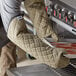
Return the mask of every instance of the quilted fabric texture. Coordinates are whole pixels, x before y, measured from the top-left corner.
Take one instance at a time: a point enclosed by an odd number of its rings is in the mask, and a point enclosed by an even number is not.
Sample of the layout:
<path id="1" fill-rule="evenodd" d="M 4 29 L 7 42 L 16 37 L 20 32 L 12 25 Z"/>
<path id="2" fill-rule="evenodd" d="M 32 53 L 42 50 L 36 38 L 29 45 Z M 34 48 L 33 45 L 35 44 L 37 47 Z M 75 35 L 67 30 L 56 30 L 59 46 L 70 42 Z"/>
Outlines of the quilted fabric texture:
<path id="1" fill-rule="evenodd" d="M 51 37 L 56 41 L 58 41 L 58 37 L 52 29 L 52 24 L 50 20 L 48 18 L 47 14 L 45 10 L 45 6 L 44 5 L 43 0 L 42 1 L 38 0 L 32 0 L 34 1 L 29 0 L 25 0 L 24 4 L 25 2 L 25 7 L 27 11 L 29 14 L 30 18 L 32 21 L 35 28 L 37 32 L 38 37 L 41 38 L 49 36 L 53 36 Z M 39 2 L 38 3 L 38 1 L 39 1 Z"/>
<path id="2" fill-rule="evenodd" d="M 56 68 L 62 68 L 68 65 L 69 63 L 69 59 L 63 56 L 62 54 L 65 53 L 65 50 L 60 48 L 52 48 L 42 42 L 38 36 L 35 36 L 32 34 L 27 33 L 26 26 L 23 25 L 25 25 L 25 21 L 22 19 L 14 18 L 10 24 L 8 31 L 8 35 L 7 33 L 9 39 L 17 45 L 28 53 L 33 56 L 37 59 L 44 63 L 45 63 L 50 66 Z"/>

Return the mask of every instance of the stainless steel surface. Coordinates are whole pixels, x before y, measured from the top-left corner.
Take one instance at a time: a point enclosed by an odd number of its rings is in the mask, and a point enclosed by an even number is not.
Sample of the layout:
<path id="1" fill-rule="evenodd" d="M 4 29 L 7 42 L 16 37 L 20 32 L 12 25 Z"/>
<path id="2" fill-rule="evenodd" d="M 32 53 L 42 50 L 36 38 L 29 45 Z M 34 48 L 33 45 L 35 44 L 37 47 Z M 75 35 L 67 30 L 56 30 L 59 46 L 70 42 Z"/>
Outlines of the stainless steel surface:
<path id="1" fill-rule="evenodd" d="M 49 65 L 41 64 L 37 64 L 35 65 L 34 65 L 22 67 L 11 69 L 10 68 L 7 72 L 8 76 L 76 76 L 76 68 L 71 65 L 69 65 L 65 68 L 61 69 L 54 69 L 48 66 Z"/>
<path id="2" fill-rule="evenodd" d="M 75 35 L 76 35 L 76 29 L 65 23 L 56 18 L 52 16 L 51 15 L 51 19 L 54 21 L 60 26 L 64 28 Z"/>
<path id="3" fill-rule="evenodd" d="M 8 76 L 60 76 L 52 70 L 50 70 L 49 66 L 48 66 L 44 64 L 39 64 L 35 65 L 28 66 L 17 68 L 11 69 L 7 71 Z"/>
<path id="4" fill-rule="evenodd" d="M 71 6 L 71 7 L 76 9 L 76 0 L 59 0 L 61 1 L 70 6 Z"/>

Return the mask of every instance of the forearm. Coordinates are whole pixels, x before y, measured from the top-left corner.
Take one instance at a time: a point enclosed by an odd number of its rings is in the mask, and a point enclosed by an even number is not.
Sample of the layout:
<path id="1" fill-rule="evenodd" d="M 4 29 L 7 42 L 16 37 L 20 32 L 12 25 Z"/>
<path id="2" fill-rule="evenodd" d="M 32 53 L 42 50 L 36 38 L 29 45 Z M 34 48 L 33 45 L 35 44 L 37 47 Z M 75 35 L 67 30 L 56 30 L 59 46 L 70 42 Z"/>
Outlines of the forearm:
<path id="1" fill-rule="evenodd" d="M 8 34 L 7 34 L 9 39 L 22 49 L 28 53 L 33 56 L 37 59 L 39 59 L 39 61 L 43 62 L 41 63 L 46 63 L 46 64 L 55 68 L 59 68 L 67 66 L 69 63 L 69 59 L 65 57 L 64 58 L 62 54 L 64 53 L 64 49 L 55 48 L 51 48 L 45 44 L 36 36 L 35 36 L 32 34 L 27 33 L 27 31 L 25 25 L 25 21 L 23 19 L 19 20 L 20 19 L 15 18 L 11 23 L 8 30 Z"/>

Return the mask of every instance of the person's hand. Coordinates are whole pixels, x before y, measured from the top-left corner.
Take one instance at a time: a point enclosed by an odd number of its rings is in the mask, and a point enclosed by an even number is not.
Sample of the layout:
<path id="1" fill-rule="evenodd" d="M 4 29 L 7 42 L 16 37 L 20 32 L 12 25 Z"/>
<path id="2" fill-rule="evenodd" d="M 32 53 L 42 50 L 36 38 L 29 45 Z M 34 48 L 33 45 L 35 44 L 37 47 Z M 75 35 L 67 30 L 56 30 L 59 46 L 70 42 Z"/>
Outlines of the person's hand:
<path id="1" fill-rule="evenodd" d="M 58 37 L 54 32 L 51 36 L 56 43 L 59 39 Z"/>

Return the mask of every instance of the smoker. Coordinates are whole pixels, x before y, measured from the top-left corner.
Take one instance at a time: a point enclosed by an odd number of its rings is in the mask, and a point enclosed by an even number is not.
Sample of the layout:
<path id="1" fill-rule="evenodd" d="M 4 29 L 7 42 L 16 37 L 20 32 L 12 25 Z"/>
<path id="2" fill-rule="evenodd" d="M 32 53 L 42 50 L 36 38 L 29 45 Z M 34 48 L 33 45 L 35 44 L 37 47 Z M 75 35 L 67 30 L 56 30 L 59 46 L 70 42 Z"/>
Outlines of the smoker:
<path id="1" fill-rule="evenodd" d="M 51 20 L 53 25 L 51 26 L 55 32 L 58 36 L 59 38 L 59 43 L 60 41 L 63 45 L 65 41 L 65 44 L 66 42 L 68 46 L 69 42 L 71 44 L 76 44 L 76 0 L 44 0 L 45 4 L 46 11 L 50 20 Z M 75 57 L 76 59 L 76 54 L 74 55 Z M 51 41 L 53 42 L 52 39 Z M 73 47 L 72 45 L 71 47 Z"/>
<path id="2" fill-rule="evenodd" d="M 68 33 L 69 34 L 68 32 L 70 32 L 71 35 L 73 34 L 73 35 L 76 35 L 76 0 L 45 0 L 45 6 L 46 6 L 47 14 L 48 14 L 48 16 L 52 21 L 55 22 L 58 26 L 59 29 L 61 29 L 61 28 L 59 28 L 59 27 L 62 27 L 62 30 L 64 29 L 66 29 L 64 30 L 65 31 L 65 33 Z M 55 27 L 57 28 L 57 26 L 54 27 L 55 30 Z M 57 32 L 59 34 L 59 32 Z M 65 30 L 66 30 L 66 31 Z M 62 32 L 62 31 L 61 32 Z M 64 33 L 64 32 L 63 32 Z"/>

